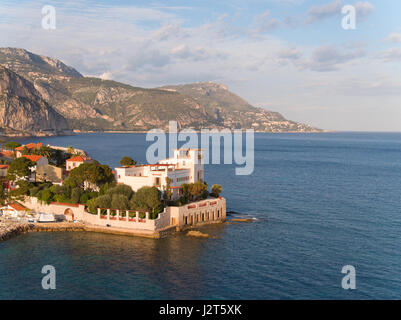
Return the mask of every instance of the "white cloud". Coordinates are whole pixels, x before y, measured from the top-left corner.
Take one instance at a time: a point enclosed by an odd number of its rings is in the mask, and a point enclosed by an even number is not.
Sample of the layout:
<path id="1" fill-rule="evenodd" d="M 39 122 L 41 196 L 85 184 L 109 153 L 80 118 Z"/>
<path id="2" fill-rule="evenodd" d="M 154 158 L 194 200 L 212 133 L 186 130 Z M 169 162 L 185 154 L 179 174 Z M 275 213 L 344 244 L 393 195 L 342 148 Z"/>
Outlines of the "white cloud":
<path id="1" fill-rule="evenodd" d="M 295 47 L 290 47 L 292 48 L 287 48 L 279 52 L 279 58 L 284 59 L 296 60 L 300 58 L 301 58 L 302 54 L 299 49 Z"/>
<path id="2" fill-rule="evenodd" d="M 378 54 L 378 58 L 384 61 L 385 62 L 394 62 L 401 61 L 401 48 L 392 48 Z"/>
<path id="3" fill-rule="evenodd" d="M 346 3 L 342 0 L 336 0 L 329 3 L 323 5 L 311 7 L 308 11 L 306 22 L 311 23 L 317 21 L 322 20 L 336 16 L 340 16 L 342 7 Z M 374 10 L 374 6 L 370 2 L 366 1 L 359 1 L 352 5 L 355 7 L 356 13 L 357 18 L 363 18 L 371 14 Z"/>
<path id="4" fill-rule="evenodd" d="M 399 43 L 401 42 L 401 33 L 394 32 L 390 34 L 385 40 L 386 42 Z"/>
<path id="5" fill-rule="evenodd" d="M 280 27 L 281 23 L 278 19 L 274 18 L 270 18 L 271 14 L 270 10 L 266 11 L 260 15 L 255 17 L 256 31 L 257 32 L 262 32 L 260 33 L 269 32 L 276 29 Z"/>
<path id="6" fill-rule="evenodd" d="M 374 7 L 370 2 L 366 1 L 364 2 L 360 1 L 356 3 L 355 4 L 356 14 L 358 18 L 365 17 L 369 15 L 374 11 Z"/>
<path id="7" fill-rule="evenodd" d="M 340 49 L 334 46 L 325 45 L 315 49 L 312 54 L 310 58 L 302 61 L 297 65 L 302 69 L 308 69 L 314 71 L 324 72 L 331 71 L 336 71 L 340 69 L 340 65 L 345 64 L 351 61 L 354 61 L 365 56 L 365 51 L 361 48 L 356 48 L 351 50 L 344 47 Z"/>
<path id="8" fill-rule="evenodd" d="M 315 6 L 311 7 L 308 11 L 307 23 L 311 23 L 318 20 L 322 20 L 336 15 L 340 15 L 341 13 L 342 2 L 341 0 L 337 0 L 320 6 Z"/>

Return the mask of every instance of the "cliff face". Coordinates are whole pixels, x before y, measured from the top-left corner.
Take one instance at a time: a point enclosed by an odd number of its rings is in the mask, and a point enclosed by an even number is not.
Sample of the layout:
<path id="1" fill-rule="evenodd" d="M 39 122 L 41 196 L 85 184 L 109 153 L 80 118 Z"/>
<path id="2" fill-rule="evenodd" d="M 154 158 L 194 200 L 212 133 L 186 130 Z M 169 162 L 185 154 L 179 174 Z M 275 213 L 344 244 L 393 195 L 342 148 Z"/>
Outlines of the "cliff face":
<path id="1" fill-rule="evenodd" d="M 66 120 L 63 117 L 50 107 L 46 101 L 42 99 L 39 92 L 35 89 L 32 83 L 4 67 L 0 66 L 0 129 L 2 134 L 7 135 L 50 135 L 67 133 L 68 127 Z"/>
<path id="2" fill-rule="evenodd" d="M 0 65 L 5 66 L 32 83 L 36 91 L 35 95 L 42 98 L 42 103 L 46 101 L 47 107 L 56 111 L 65 118 L 70 128 L 85 131 L 89 130 L 98 131 L 129 131 L 140 131 L 155 128 L 167 129 L 169 120 L 177 120 L 179 128 L 215 128 L 244 129 L 251 128 L 263 132 L 308 132 L 321 131 L 310 126 L 285 119 L 281 114 L 254 107 L 238 96 L 228 90 L 226 86 L 208 82 L 149 89 L 135 87 L 118 82 L 88 77 L 84 77 L 76 70 L 55 59 L 36 55 L 23 49 L 0 48 Z M 9 111 L 7 122 L 17 127 L 17 116 L 13 117 Z M 14 106 L 19 105 L 22 109 L 25 102 L 22 98 L 18 101 L 14 99 Z M 55 123 L 51 122 L 46 126 L 53 128 Z"/>

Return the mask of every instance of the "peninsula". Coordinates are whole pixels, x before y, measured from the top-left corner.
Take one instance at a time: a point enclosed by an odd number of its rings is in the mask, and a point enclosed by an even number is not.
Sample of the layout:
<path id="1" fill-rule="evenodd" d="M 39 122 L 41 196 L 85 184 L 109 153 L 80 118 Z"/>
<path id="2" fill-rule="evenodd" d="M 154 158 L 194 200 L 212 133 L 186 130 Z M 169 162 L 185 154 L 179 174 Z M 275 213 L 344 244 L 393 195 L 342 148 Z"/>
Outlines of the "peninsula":
<path id="1" fill-rule="evenodd" d="M 224 222 L 226 218 L 226 200 L 220 196 L 223 188 L 219 185 L 212 185 L 210 191 L 204 180 L 204 166 L 202 162 L 202 149 L 176 149 L 173 157 L 153 164 L 137 164 L 135 160 L 127 156 L 123 157 L 120 162 L 121 166 L 113 170 L 109 167 L 89 157 L 84 150 L 74 149 L 73 147 L 45 146 L 41 143 L 32 143 L 22 146 L 15 142 L 8 142 L 1 152 L 3 164 L 0 173 L 2 185 L 2 199 L 4 203 L 0 210 L 0 240 L 4 240 L 15 234 L 26 232 L 59 230 L 66 231 L 80 230 L 133 235 L 156 238 L 197 226 Z"/>

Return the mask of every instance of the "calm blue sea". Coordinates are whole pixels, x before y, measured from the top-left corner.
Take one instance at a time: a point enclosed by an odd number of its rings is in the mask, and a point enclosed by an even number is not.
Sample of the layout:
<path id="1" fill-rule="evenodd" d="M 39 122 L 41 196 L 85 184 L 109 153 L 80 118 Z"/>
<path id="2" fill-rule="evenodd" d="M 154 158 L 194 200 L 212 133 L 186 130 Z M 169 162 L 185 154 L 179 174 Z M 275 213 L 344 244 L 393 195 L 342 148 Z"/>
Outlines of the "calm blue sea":
<path id="1" fill-rule="evenodd" d="M 202 230 L 217 236 L 216 240 L 191 238 L 181 234 L 165 239 L 157 240 L 90 233 L 49 233 L 27 234 L 0 243 L 0 299 L 267 299 L 401 299 L 401 133 L 321 133 L 317 134 L 255 134 L 255 172 L 250 176 L 235 176 L 234 165 L 210 165 L 206 167 L 206 179 L 209 185 L 219 183 L 223 185 L 223 195 L 228 200 L 228 209 L 256 219 L 254 223 L 241 223 L 207 227 Z M 80 134 L 75 136 L 46 138 L 41 142 L 67 146 L 72 145 L 87 150 L 91 157 L 115 167 L 122 156 L 129 155 L 140 161 L 145 161 L 146 140 L 144 134 Z M 44 291 L 41 287 L 41 268 L 45 265 L 54 265 L 57 273 L 57 290 Z M 356 290 L 345 290 L 341 288 L 342 268 L 345 264 L 356 267 Z M 23 142 L 39 140 L 27 139 Z"/>

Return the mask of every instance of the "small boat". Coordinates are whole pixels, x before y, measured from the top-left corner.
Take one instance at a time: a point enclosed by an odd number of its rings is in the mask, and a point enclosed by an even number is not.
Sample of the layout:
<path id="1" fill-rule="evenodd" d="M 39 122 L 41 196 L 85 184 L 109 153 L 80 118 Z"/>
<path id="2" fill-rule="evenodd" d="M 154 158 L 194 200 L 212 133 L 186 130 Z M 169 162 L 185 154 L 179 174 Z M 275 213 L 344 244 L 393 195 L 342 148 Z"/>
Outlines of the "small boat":
<path id="1" fill-rule="evenodd" d="M 40 213 L 38 221 L 40 223 L 44 223 L 55 222 L 55 219 L 53 214 L 49 213 Z"/>

